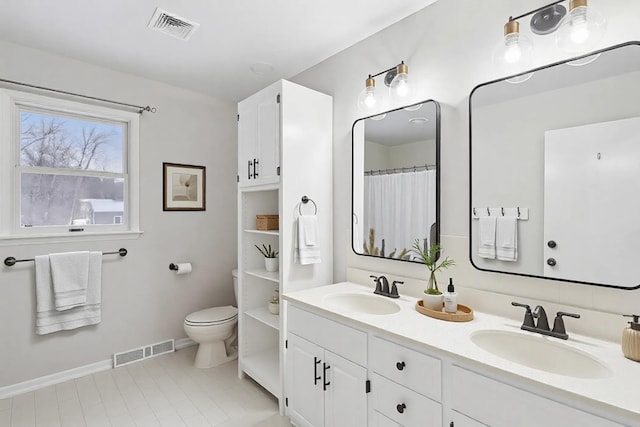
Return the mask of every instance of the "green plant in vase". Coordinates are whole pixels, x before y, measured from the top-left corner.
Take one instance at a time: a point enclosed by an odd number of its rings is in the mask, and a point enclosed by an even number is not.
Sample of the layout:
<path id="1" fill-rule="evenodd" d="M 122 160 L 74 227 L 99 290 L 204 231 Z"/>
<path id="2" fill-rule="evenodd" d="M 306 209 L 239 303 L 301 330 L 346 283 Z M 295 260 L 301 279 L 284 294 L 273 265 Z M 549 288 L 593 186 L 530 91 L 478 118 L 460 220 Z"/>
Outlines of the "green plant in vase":
<path id="1" fill-rule="evenodd" d="M 428 285 L 424 292 L 423 305 L 427 308 L 438 310 L 442 309 L 442 293 L 438 288 L 436 274 L 437 271 L 445 269 L 455 265 L 455 261 L 447 257 L 439 261 L 441 246 L 435 243 L 428 247 L 426 240 L 423 246 L 418 238 L 413 245 L 412 252 L 416 254 L 429 270 Z"/>
<path id="2" fill-rule="evenodd" d="M 276 258 L 278 255 L 278 251 L 272 248 L 270 244 L 267 246 L 263 244 L 262 247 L 257 246 L 259 245 L 254 245 L 262 255 L 266 258 Z"/>
<path id="3" fill-rule="evenodd" d="M 271 244 L 267 246 L 263 244 L 261 248 L 257 245 L 254 245 L 258 250 L 265 258 L 265 267 L 266 271 L 270 272 L 274 272 L 278 271 L 278 260 L 277 258 L 278 254 L 278 250 L 272 249 Z"/>

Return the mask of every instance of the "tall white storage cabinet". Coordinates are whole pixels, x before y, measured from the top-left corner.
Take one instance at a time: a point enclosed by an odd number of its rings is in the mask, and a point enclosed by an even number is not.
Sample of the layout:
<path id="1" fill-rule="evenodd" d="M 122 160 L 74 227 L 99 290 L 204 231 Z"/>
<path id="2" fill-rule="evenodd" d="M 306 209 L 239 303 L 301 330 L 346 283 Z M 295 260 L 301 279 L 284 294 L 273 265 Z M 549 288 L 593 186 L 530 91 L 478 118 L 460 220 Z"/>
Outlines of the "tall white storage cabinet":
<path id="1" fill-rule="evenodd" d="M 281 80 L 238 103 L 238 135 L 239 139 L 238 182 L 239 241 L 238 248 L 239 376 L 248 375 L 279 399 L 281 413 L 284 408 L 284 359 L 286 307 L 281 303 L 280 315 L 273 315 L 268 309 L 268 304 L 277 289 L 281 293 L 329 284 L 333 282 L 332 199 L 332 97 L 287 81 Z M 297 219 L 300 214 L 314 214 L 316 210 L 321 258 L 320 264 L 301 265 L 294 262 Z M 266 272 L 264 258 L 254 246 L 270 245 L 279 251 L 279 272 Z M 263 231 L 256 229 L 256 214 L 279 214 L 279 230 Z M 303 195 L 311 199 L 307 204 L 301 203 Z"/>

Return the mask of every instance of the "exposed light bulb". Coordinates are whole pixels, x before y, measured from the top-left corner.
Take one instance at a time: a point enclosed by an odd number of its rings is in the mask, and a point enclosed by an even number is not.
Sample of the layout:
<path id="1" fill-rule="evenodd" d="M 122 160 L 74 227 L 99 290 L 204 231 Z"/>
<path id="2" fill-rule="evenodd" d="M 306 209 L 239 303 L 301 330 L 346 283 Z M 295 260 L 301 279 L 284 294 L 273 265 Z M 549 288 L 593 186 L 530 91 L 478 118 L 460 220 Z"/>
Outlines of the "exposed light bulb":
<path id="1" fill-rule="evenodd" d="M 378 104 L 378 100 L 376 96 L 375 84 L 375 80 L 370 76 L 365 80 L 365 88 L 360 94 L 358 98 L 358 107 L 366 113 L 371 113 L 375 109 Z"/>
<path id="2" fill-rule="evenodd" d="M 495 67 L 503 74 L 511 75 L 524 71 L 530 67 L 532 63 L 533 51 L 533 45 L 529 38 L 519 32 L 519 23 L 516 21 L 508 21 L 504 27 L 504 37 L 493 52 L 493 62 Z"/>
<path id="3" fill-rule="evenodd" d="M 403 62 L 397 66 L 397 73 L 391 82 L 389 87 L 390 93 L 392 98 L 396 100 L 402 100 L 408 96 L 411 92 L 410 85 L 408 79 L 408 66 Z"/>
<path id="4" fill-rule="evenodd" d="M 364 103 L 367 108 L 373 108 L 377 103 L 377 101 L 375 97 L 375 88 L 371 87 L 373 88 L 366 88 L 365 90 L 365 94 Z"/>
<path id="5" fill-rule="evenodd" d="M 592 49 L 602 38 L 606 29 L 606 21 L 603 16 L 598 11 L 587 5 L 587 0 L 570 0 L 570 13 L 564 17 L 556 34 L 556 45 L 562 50 L 569 53 L 583 53 Z"/>

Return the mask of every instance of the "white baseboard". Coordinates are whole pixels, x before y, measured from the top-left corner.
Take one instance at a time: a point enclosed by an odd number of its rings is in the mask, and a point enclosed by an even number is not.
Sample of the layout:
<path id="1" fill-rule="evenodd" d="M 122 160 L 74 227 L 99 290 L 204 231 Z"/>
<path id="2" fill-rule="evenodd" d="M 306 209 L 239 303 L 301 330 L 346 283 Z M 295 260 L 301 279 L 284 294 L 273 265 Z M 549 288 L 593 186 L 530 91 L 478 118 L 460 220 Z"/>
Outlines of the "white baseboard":
<path id="1" fill-rule="evenodd" d="M 181 339 L 176 339 L 174 342 L 174 347 L 176 351 L 179 350 L 198 344 L 196 342 L 189 338 L 183 338 Z"/>
<path id="2" fill-rule="evenodd" d="M 111 369 L 113 368 L 113 359 L 109 359 L 48 375 L 3 387 L 0 387 L 0 399 L 10 398 L 17 395 L 57 384 L 84 376 Z M 180 350 L 198 344 L 189 338 L 183 338 L 174 340 L 174 346 L 175 350 Z"/>
<path id="3" fill-rule="evenodd" d="M 113 363 L 112 359 L 108 359 L 102 361 L 87 365 L 29 380 L 0 388 L 0 399 L 10 398 L 17 395 L 60 383 L 73 379 L 107 370 L 112 369 Z"/>

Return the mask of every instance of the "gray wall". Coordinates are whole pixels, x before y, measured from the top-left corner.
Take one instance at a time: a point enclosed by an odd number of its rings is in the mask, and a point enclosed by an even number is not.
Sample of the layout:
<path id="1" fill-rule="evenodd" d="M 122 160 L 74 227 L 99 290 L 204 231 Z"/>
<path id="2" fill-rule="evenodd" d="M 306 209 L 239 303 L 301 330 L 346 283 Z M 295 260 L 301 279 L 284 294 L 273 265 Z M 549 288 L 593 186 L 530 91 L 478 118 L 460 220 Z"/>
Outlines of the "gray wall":
<path id="1" fill-rule="evenodd" d="M 346 279 L 348 266 L 400 276 L 426 279 L 427 270 L 423 265 L 355 256 L 350 248 L 351 194 L 351 127 L 354 121 L 364 115 L 357 109 L 356 101 L 366 76 L 388 68 L 403 60 L 409 65 L 409 75 L 414 92 L 407 104 L 425 99 L 434 99 L 442 103 L 442 195 L 441 228 L 444 253 L 457 261 L 457 266 L 447 271 L 461 286 L 524 298 L 532 298 L 583 307 L 598 311 L 612 313 L 635 312 L 640 301 L 640 291 L 622 291 L 547 280 L 480 272 L 470 265 L 468 247 L 469 222 L 468 95 L 477 84 L 503 77 L 491 64 L 491 52 L 501 39 L 503 26 L 509 17 L 540 7 L 539 0 L 482 0 L 440 0 L 432 5 L 296 76 L 295 81 L 334 96 L 334 278 L 336 282 Z M 640 38 L 640 27 L 636 24 L 640 11 L 640 2 L 628 0 L 591 0 L 590 4 L 605 14 L 609 23 L 607 32 L 599 48 Z M 569 57 L 555 49 L 553 37 L 532 36 L 536 49 L 535 66 L 551 63 Z M 612 334 L 617 336 L 625 321 L 617 318 Z M 530 35 L 526 18 L 522 22 L 521 31 Z M 590 331 L 603 329 L 594 322 Z M 586 324 L 590 321 L 583 316 L 579 323 Z M 521 316 L 521 312 L 514 311 L 514 316 Z"/>
<path id="2" fill-rule="evenodd" d="M 0 362 L 0 387 L 108 359 L 116 352 L 172 338 L 186 338 L 182 325 L 184 315 L 202 308 L 233 303 L 231 270 L 236 267 L 237 240 L 236 175 L 236 104 L 159 83 L 0 41 L 0 78 L 13 80 L 135 104 L 156 106 L 157 114 L 144 113 L 141 118 L 140 161 L 141 227 L 145 233 L 139 239 L 86 241 L 73 243 L 30 244 L 22 241 L 10 246 L 0 245 L 0 257 L 31 258 L 35 255 L 72 250 L 114 250 L 125 246 L 130 252 L 125 258 L 107 257 L 103 263 L 102 324 L 43 336 L 34 334 L 35 305 L 33 264 L 25 263 L 10 267 L 0 266 Z M 162 212 L 162 165 L 163 161 L 206 166 L 207 175 L 206 212 Z M 193 274 L 176 277 L 168 268 L 169 262 L 193 262 Z"/>

